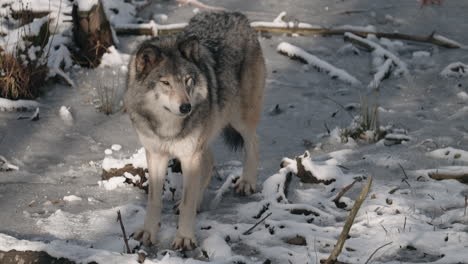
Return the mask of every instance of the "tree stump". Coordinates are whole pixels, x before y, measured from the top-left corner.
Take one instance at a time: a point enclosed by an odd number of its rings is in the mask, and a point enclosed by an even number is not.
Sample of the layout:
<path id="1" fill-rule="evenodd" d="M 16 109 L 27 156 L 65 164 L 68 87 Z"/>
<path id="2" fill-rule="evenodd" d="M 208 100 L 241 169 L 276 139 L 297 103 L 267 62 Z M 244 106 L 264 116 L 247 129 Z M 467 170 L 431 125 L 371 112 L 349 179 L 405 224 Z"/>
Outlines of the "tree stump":
<path id="1" fill-rule="evenodd" d="M 79 50 L 74 54 L 75 60 L 78 64 L 87 67 L 96 67 L 100 64 L 102 56 L 106 52 L 108 47 L 114 45 L 111 26 L 105 14 L 101 1 L 100 0 L 88 10 L 81 10 L 77 2 L 73 7 L 72 12 L 74 41 Z"/>

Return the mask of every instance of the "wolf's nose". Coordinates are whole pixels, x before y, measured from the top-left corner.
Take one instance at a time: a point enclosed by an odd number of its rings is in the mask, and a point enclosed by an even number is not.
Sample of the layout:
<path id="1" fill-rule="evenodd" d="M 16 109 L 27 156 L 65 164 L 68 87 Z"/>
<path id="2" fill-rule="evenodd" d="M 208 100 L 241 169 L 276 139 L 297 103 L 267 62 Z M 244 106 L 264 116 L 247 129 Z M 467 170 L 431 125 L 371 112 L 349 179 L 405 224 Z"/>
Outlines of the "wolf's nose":
<path id="1" fill-rule="evenodd" d="M 179 109 L 182 114 L 186 114 L 190 112 L 191 110 L 191 104 L 182 104 Z"/>

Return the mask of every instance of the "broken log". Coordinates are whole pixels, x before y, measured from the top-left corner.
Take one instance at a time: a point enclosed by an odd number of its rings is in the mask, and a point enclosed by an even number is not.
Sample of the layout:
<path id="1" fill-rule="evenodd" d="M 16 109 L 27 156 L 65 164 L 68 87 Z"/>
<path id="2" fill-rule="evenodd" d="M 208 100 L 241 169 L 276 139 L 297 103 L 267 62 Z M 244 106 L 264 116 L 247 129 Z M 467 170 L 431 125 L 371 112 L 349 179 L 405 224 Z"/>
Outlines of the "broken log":
<path id="1" fill-rule="evenodd" d="M 99 0 L 96 5 L 92 6 L 89 10 L 81 10 L 79 4 L 73 5 L 72 13 L 73 23 L 73 35 L 75 44 L 79 47 L 79 52 L 74 53 L 76 62 L 81 65 L 87 67 L 96 67 L 100 64 L 102 56 L 110 46 L 114 45 L 111 26 L 106 17 L 101 0 Z"/>

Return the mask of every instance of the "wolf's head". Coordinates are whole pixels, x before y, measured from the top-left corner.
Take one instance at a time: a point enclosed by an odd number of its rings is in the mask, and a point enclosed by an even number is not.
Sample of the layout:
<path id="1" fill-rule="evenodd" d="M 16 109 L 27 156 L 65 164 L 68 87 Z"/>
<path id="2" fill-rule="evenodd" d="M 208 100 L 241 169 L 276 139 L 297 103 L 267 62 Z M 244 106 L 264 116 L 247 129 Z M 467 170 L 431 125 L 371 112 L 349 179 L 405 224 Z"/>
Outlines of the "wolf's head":
<path id="1" fill-rule="evenodd" d="M 150 41 L 144 42 L 137 51 L 129 66 L 129 83 L 128 92 L 132 98 L 125 99 L 133 101 L 132 105 L 140 107 L 155 114 L 165 111 L 180 117 L 186 117 L 202 102 L 208 97 L 208 83 L 205 75 L 199 66 L 202 55 L 208 52 L 199 42 L 196 38 L 187 38 L 180 40 L 175 37 L 168 36 L 166 37 L 156 38 Z"/>

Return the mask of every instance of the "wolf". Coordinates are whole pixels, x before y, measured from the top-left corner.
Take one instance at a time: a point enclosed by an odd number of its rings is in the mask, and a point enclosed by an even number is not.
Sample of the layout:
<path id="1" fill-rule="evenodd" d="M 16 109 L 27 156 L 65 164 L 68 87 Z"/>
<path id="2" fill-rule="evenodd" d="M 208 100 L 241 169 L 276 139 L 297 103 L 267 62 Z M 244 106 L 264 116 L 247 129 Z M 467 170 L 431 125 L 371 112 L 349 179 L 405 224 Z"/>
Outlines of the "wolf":
<path id="1" fill-rule="evenodd" d="M 210 144 L 218 135 L 222 134 L 226 143 L 234 149 L 244 147 L 244 168 L 241 176 L 235 185 L 236 192 L 247 195 L 255 192 L 259 157 L 256 130 L 262 110 L 262 104 L 266 70 L 261 48 L 255 30 L 251 27 L 248 19 L 239 12 L 222 12 L 206 12 L 195 15 L 180 34 L 155 37 L 142 43 L 131 58 L 128 68 L 127 89 L 124 96 L 124 105 L 140 140 L 145 149 L 149 173 L 149 190 L 146 216 L 143 227 L 134 233 L 134 238 L 141 241 L 146 245 L 156 244 L 160 225 L 163 185 L 169 159 L 176 158 L 181 162 L 183 177 L 182 199 L 179 204 L 179 213 L 178 228 L 172 246 L 176 249 L 190 250 L 196 247 L 194 231 L 195 216 L 202 199 L 204 190 L 210 182 L 213 160 Z"/>

